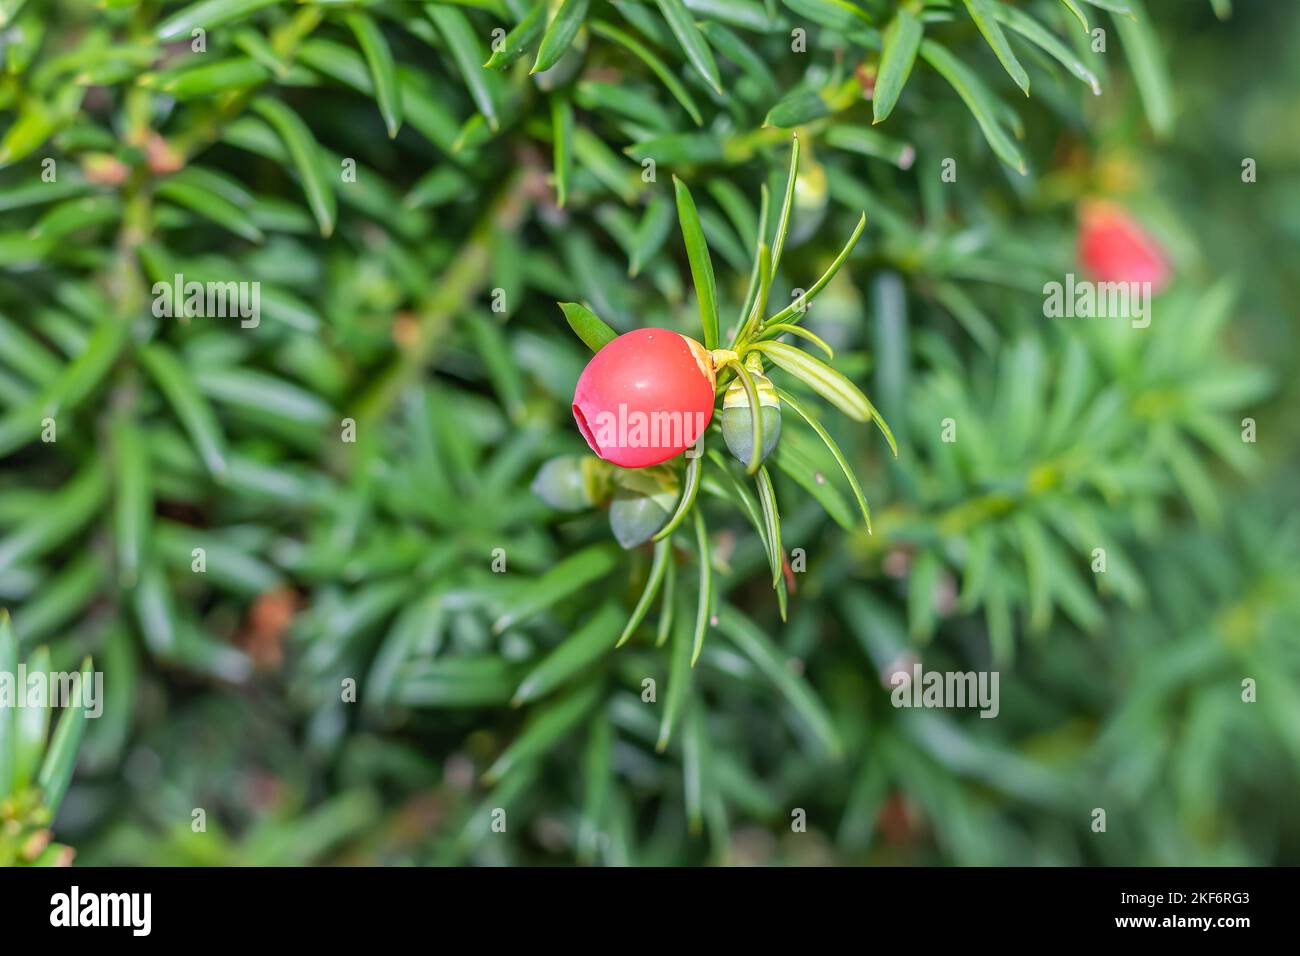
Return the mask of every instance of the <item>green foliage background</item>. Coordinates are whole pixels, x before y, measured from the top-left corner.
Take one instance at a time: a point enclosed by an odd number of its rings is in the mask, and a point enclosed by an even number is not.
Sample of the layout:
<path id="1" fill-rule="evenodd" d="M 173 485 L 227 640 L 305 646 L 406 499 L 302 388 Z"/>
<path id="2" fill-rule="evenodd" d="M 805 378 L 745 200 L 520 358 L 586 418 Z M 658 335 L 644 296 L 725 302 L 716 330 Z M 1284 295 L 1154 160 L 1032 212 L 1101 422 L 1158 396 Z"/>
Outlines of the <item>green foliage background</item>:
<path id="1" fill-rule="evenodd" d="M 86 723 L 71 789 L 15 787 L 0 808 L 0 860 L 111 863 L 1296 863 L 1300 848 L 1293 796 L 1300 783 L 1300 530 L 1296 518 L 1296 240 L 1300 238 L 1300 21 L 1281 3 L 810 0 L 566 1 L 361 2 L 0 0 L 0 601 L 12 610 L 16 655 L 73 671 L 87 653 L 105 673 L 105 716 Z M 807 553 L 782 624 L 758 533 L 705 487 L 718 620 L 689 676 L 655 642 L 656 612 L 625 649 L 611 647 L 644 582 L 650 554 L 617 549 L 603 516 L 552 513 L 528 489 L 542 461 L 584 450 L 568 406 L 587 352 L 554 303 L 580 300 L 618 331 L 654 324 L 699 332 L 670 173 L 691 186 L 714 261 L 723 316 L 734 316 L 746 294 L 762 184 L 780 196 L 796 127 L 807 170 L 773 302 L 819 276 L 865 210 L 867 231 L 807 319 L 894 426 L 898 459 L 868 427 L 826 417 L 872 502 L 874 534 L 866 535 L 825 451 L 787 418 L 775 478 L 786 546 Z M 1075 207 L 1089 195 L 1126 203 L 1171 251 L 1177 277 L 1144 330 L 1111 320 L 1044 320 L 1041 286 L 1074 270 Z M 929 669 L 999 669 L 1002 714 L 894 710 L 882 674 L 912 654 Z M 151 286 L 179 272 L 188 279 L 261 282 L 262 322 L 153 316 Z M 879 58 L 920 24 L 926 40 L 891 113 L 880 102 L 900 75 Z M 679 620 L 695 614 L 693 552 L 676 555 Z M 49 740 L 53 771 L 17 784 L 57 780 L 78 742 L 69 730 Z M 484 69 L 496 27 L 519 58 Z M 1077 16 L 1106 32 L 1106 53 L 1094 53 Z M 657 753 L 665 707 L 673 709 L 669 746 Z M 44 729 L 27 730 L 31 759 L 45 750 Z M 1106 575 L 1088 568 L 1096 546 L 1108 549 Z M 1240 441 L 1242 418 L 1257 420 L 1258 443 Z M 940 421 L 952 417 L 959 442 L 940 442 Z M 1242 679 L 1257 681 L 1258 703 L 1241 702 Z M 530 76 L 538 45 L 555 67 Z"/>

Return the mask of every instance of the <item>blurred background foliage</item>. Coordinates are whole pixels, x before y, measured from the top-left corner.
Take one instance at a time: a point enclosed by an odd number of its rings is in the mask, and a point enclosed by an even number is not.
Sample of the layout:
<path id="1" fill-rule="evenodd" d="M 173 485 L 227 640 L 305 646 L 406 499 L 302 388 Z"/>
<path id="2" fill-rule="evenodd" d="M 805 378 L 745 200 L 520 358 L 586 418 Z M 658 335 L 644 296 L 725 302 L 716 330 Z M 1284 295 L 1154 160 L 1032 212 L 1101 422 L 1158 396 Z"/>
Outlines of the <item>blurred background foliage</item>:
<path id="1" fill-rule="evenodd" d="M 1296 520 L 1297 278 L 1290 253 L 1300 233 L 1300 22 L 1293 5 L 1262 1 L 755 0 L 364 2 L 0 0 L 0 602 L 11 609 L 18 656 L 74 671 L 87 653 L 105 673 L 106 712 L 86 725 L 76 772 L 50 834 L 40 790 L 18 790 L 3 805 L 0 860 L 110 864 L 1296 863 L 1300 848 L 1293 796 L 1300 783 L 1300 528 Z M 868 230 L 806 320 L 894 425 L 897 460 L 868 428 L 827 419 L 874 506 L 868 537 L 823 447 L 787 421 L 774 471 L 785 545 L 807 555 L 781 622 L 760 535 L 706 485 L 717 619 L 694 671 L 657 643 L 654 613 L 626 649 L 612 649 L 649 569 L 649 550 L 620 551 L 601 516 L 552 513 L 528 489 L 544 460 L 584 450 L 568 406 L 587 354 L 554 302 L 582 301 L 620 332 L 652 324 L 699 334 L 669 173 L 690 183 L 713 256 L 724 315 L 743 303 L 762 184 L 780 196 L 794 128 L 805 150 L 789 247 L 772 287 L 775 303 L 823 271 L 864 209 Z M 1115 320 L 1043 319 L 1042 285 L 1075 270 L 1076 206 L 1090 196 L 1126 204 L 1170 252 L 1176 278 L 1145 330 Z M 1001 671 L 1000 716 L 892 708 L 887 675 L 916 659 L 928 669 Z M 262 321 L 153 315 L 152 284 L 185 279 L 260 282 Z M 670 629 L 691 626 L 695 567 L 681 567 Z M 880 62 L 924 35 L 910 77 Z M 1258 682 L 1258 703 L 1241 702 L 1243 678 Z M 1257 421 L 1258 443 L 1240 441 L 1244 417 Z M 1093 547 L 1107 548 L 1107 572 L 1091 571 Z"/>

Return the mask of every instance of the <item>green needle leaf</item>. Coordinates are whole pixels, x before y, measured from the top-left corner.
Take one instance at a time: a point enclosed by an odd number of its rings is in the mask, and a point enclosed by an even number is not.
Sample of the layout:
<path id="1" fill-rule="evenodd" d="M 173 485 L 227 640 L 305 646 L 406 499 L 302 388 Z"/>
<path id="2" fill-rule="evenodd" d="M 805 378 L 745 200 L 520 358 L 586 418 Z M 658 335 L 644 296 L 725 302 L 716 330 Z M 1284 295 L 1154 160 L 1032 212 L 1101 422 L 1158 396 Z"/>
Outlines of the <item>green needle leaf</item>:
<path id="1" fill-rule="evenodd" d="M 635 607 L 614 647 L 622 647 L 631 637 L 646 615 L 658 592 L 671 556 L 671 537 L 665 537 L 655 543 L 652 562 L 645 586 Z"/>
<path id="2" fill-rule="evenodd" d="M 699 561 L 699 588 L 698 601 L 693 633 L 690 666 L 695 666 L 702 651 L 704 640 L 710 623 L 712 596 L 712 577 L 711 556 L 706 527 L 701 512 L 697 509 L 692 513 Z"/>
<path id="3" fill-rule="evenodd" d="M 18 710 L 12 726 L 14 747 L 13 784 L 15 792 L 21 791 L 34 780 L 46 748 L 51 712 L 48 702 L 46 706 L 25 707 Z M 29 673 L 49 673 L 51 668 L 49 649 L 41 646 L 28 655 L 27 668 Z"/>
<path id="4" fill-rule="evenodd" d="M 691 273 L 697 296 L 703 329 L 703 340 L 706 349 L 715 349 L 718 343 L 718 322 L 716 282 L 710 255 L 698 213 L 693 199 L 686 185 L 674 174 L 673 179 L 679 220 L 688 256 Z"/>
<path id="5" fill-rule="evenodd" d="M 569 325 L 574 332 L 593 352 L 597 352 L 616 337 L 617 333 L 598 317 L 593 311 L 578 303 L 570 302 L 558 302 Z"/>
<path id="6" fill-rule="evenodd" d="M 326 171 L 325 157 L 306 124 L 298 115 L 281 101 L 268 97 L 259 97 L 252 107 L 267 120 L 275 130 L 289 154 L 297 170 L 311 210 L 318 223 L 322 235 L 328 237 L 333 233 L 337 211 L 336 197 L 333 188 L 333 176 Z"/>
<path id="7" fill-rule="evenodd" d="M 499 634 L 514 625 L 535 615 L 602 578 L 618 564 L 619 549 L 611 544 L 597 544 L 589 547 L 561 561 L 547 572 L 527 585 L 510 603 L 510 609 L 497 618 L 493 626 L 493 631 Z"/>
<path id="8" fill-rule="evenodd" d="M 682 106 L 697 126 L 703 126 L 703 117 L 687 89 L 673 72 L 664 63 L 661 59 L 637 39 L 616 27 L 602 21 L 593 21 L 591 28 L 593 34 L 610 40 L 623 46 L 644 62 Z"/>
<path id="9" fill-rule="evenodd" d="M 89 196 L 65 201 L 50 209 L 28 232 L 28 238 L 33 241 L 57 239 L 75 232 L 95 226 L 117 221 L 121 214 L 121 204 L 114 196 Z"/>
<path id="10" fill-rule="evenodd" d="M 448 657 L 429 661 L 406 661 L 393 692 L 393 703 L 408 706 L 455 709 L 505 706 L 511 698 L 518 684 L 518 668 L 498 657 Z"/>
<path id="11" fill-rule="evenodd" d="M 264 239 L 264 235 L 244 208 L 212 189 L 198 177 L 184 175 L 192 170 L 186 170 L 161 182 L 156 189 L 156 195 L 173 201 L 250 242 L 261 243 Z"/>
<path id="12" fill-rule="evenodd" d="M 726 59 L 739 67 L 745 77 L 759 89 L 766 100 L 774 99 L 778 94 L 778 85 L 769 63 L 736 33 L 717 21 L 705 20 L 699 24 L 701 31 L 709 41 L 712 47 Z M 764 25 L 760 29 L 767 33 L 771 28 L 766 12 L 759 8 L 756 19 L 762 18 Z"/>
<path id="13" fill-rule="evenodd" d="M 686 713 L 682 751 L 682 772 L 684 792 L 684 803 L 687 813 L 688 829 L 691 834 L 699 834 L 703 825 L 703 807 L 705 799 L 707 742 L 705 738 L 705 725 L 702 700 L 696 699 Z"/>
<path id="14" fill-rule="evenodd" d="M 370 69 L 380 111 L 386 125 L 390 138 L 395 138 L 402 122 L 402 101 L 396 75 L 396 66 L 390 50 L 381 30 L 371 17 L 359 11 L 348 13 L 345 17 L 345 21 L 354 34 Z"/>
<path id="15" fill-rule="evenodd" d="M 753 298 L 746 318 L 742 317 L 742 325 L 732 346 L 740 349 L 753 335 L 753 330 L 760 326 L 769 298 L 772 278 L 770 249 L 765 242 L 759 245 L 756 255 L 757 285 L 753 293 Z"/>
<path id="16" fill-rule="evenodd" d="M 1035 632 L 1044 634 L 1051 621 L 1053 606 L 1051 591 L 1051 578 L 1047 568 L 1048 559 L 1046 533 L 1038 522 L 1022 512 L 1014 518 L 1014 527 L 1020 543 L 1025 564 L 1025 579 L 1029 600 L 1029 628 Z"/>
<path id="17" fill-rule="evenodd" d="M 842 753 L 842 743 L 828 712 L 806 681 L 787 666 L 786 656 L 753 622 L 728 604 L 719 611 L 719 628 L 758 668 L 771 681 L 830 754 L 837 757 Z"/>
<path id="18" fill-rule="evenodd" d="M 975 73 L 941 45 L 925 39 L 921 44 L 920 55 L 955 89 L 975 118 L 983 134 L 998 158 L 1024 175 L 1026 171 L 1025 161 L 1012 139 L 1002 127 L 997 117 L 998 103 Z"/>
<path id="19" fill-rule="evenodd" d="M 920 19 L 905 7 L 900 7 L 884 31 L 881 61 L 873 93 L 873 123 L 881 123 L 890 115 L 912 70 L 923 35 L 923 27 Z"/>
<path id="20" fill-rule="evenodd" d="M 871 522 L 869 508 L 861 487 L 847 460 L 837 445 L 814 415 L 789 393 L 780 389 L 776 389 L 783 404 L 797 413 L 814 431 L 823 442 L 834 458 L 849 484 L 860 510 L 869 533 L 871 529 Z"/>
<path id="21" fill-rule="evenodd" d="M 758 506 L 746 488 L 733 474 L 729 465 L 717 451 L 711 449 L 708 454 L 717 467 L 715 479 L 712 473 L 703 486 L 714 493 L 724 492 L 728 498 L 739 505 L 755 528 L 764 546 L 774 578 L 778 578 L 781 565 L 781 557 L 772 547 L 771 539 Z M 715 480 L 718 488 L 710 487 Z"/>
<path id="22" fill-rule="evenodd" d="M 792 138 L 792 147 L 789 171 L 780 214 L 772 246 L 771 273 L 774 277 L 778 270 L 785 240 L 788 232 L 797 179 L 800 151 L 800 145 L 797 133 Z"/>
<path id="23" fill-rule="evenodd" d="M 660 614 L 656 629 L 655 647 L 662 647 L 668 640 L 673 620 L 675 605 L 676 566 L 669 553 L 664 575 L 663 596 L 660 606 Z"/>
<path id="24" fill-rule="evenodd" d="M 1084 33 L 1090 33 L 1091 29 L 1086 15 L 1078 4 L 1077 0 L 1060 0 L 1071 14 L 1078 20 L 1082 27 Z"/>
<path id="25" fill-rule="evenodd" d="M 546 27 L 547 2 L 539 0 L 507 35 L 502 42 L 500 49 L 494 51 L 483 66 L 488 69 L 503 71 L 527 52 Z"/>
<path id="26" fill-rule="evenodd" d="M 779 324 L 796 313 L 804 311 L 807 307 L 826 286 L 840 269 L 856 244 L 866 225 L 866 215 L 864 211 L 849 239 L 823 275 L 816 281 L 810 289 L 780 312 L 764 323 L 764 329 L 774 323 Z"/>
<path id="27" fill-rule="evenodd" d="M 111 443 L 115 492 L 114 510 L 119 582 L 125 587 L 132 587 L 139 576 L 147 543 L 153 511 L 153 500 L 147 451 L 140 429 L 129 419 L 119 419 L 112 424 Z"/>
<path id="28" fill-rule="evenodd" d="M 6 363 L 35 384 L 47 386 L 57 378 L 61 365 L 48 348 L 14 322 L 0 314 L 0 354 L 4 354 Z"/>
<path id="29" fill-rule="evenodd" d="M 873 419 L 873 407 L 861 390 L 838 371 L 799 349 L 783 343 L 767 341 L 753 344 L 752 348 L 766 356 L 778 366 L 801 380 L 828 401 L 855 420 L 865 422 Z"/>
<path id="30" fill-rule="evenodd" d="M 553 650 L 526 675 L 519 685 L 512 700 L 514 706 L 533 701 L 548 694 L 608 652 L 621 616 L 616 606 L 611 603 L 604 605 L 590 617 L 579 630 Z"/>
<path id="31" fill-rule="evenodd" d="M 964 0 L 967 10 L 997 57 L 1013 80 L 1025 94 L 1029 95 L 1029 81 L 1028 74 L 1018 60 L 997 20 L 998 0 Z"/>
<path id="32" fill-rule="evenodd" d="M 670 619 L 673 623 L 670 652 L 669 671 L 664 705 L 655 750 L 662 753 L 666 750 L 682 712 L 683 706 L 693 682 L 693 674 L 691 664 L 691 637 L 690 622 L 684 614 L 670 614 Z"/>
<path id="33" fill-rule="evenodd" d="M 166 93 L 177 99 L 184 100 L 205 97 L 213 97 L 225 92 L 258 86 L 270 79 L 271 71 L 252 58 L 239 57 L 204 65 L 156 74 L 144 74 L 139 81 L 141 86 Z"/>
<path id="34" fill-rule="evenodd" d="M 1014 31 L 1032 42 L 1063 65 L 1068 71 L 1089 86 L 1094 95 L 1100 95 L 1101 91 L 1100 85 L 1096 77 L 1064 43 L 1034 19 L 1017 8 L 1000 4 L 995 8 L 998 19 Z"/>
<path id="35" fill-rule="evenodd" d="M 180 422 L 189 434 L 205 465 L 214 478 L 222 480 L 227 473 L 226 442 L 212 408 L 197 389 L 193 375 L 189 373 L 171 351 L 161 344 L 151 344 L 139 349 L 139 359 L 171 404 Z"/>
<path id="36" fill-rule="evenodd" d="M 603 685 L 598 682 L 591 682 L 542 707 L 511 745 L 503 752 L 484 774 L 485 781 L 492 783 L 500 780 L 517 767 L 527 764 L 543 756 L 561 742 L 598 703 L 603 692 Z"/>
<path id="37" fill-rule="evenodd" d="M 833 350 L 823 339 L 803 327 L 784 323 L 764 325 L 764 333 L 774 339 L 785 334 L 791 334 L 809 341 L 824 351 L 828 359 L 834 359 Z"/>
<path id="38" fill-rule="evenodd" d="M 614 782 L 613 761 L 614 732 L 612 722 L 598 719 L 591 724 L 582 763 L 583 801 L 577 848 L 579 861 L 585 863 L 594 862 L 601 852 L 601 838 L 608 818 L 612 786 Z"/>
<path id="39" fill-rule="evenodd" d="M 14 791 L 14 783 L 16 736 L 13 727 L 18 710 L 7 705 L 0 707 L 0 803 L 4 802 Z M 18 648 L 8 610 L 0 607 L 0 674 L 17 674 L 18 664 Z"/>
<path id="40" fill-rule="evenodd" d="M 1106 10 L 1111 13 L 1133 19 L 1134 15 L 1131 3 L 1127 0 L 1082 0 L 1095 8 Z"/>
<path id="41" fill-rule="evenodd" d="M 772 582 L 774 588 L 780 583 L 784 556 L 781 541 L 780 520 L 774 489 L 766 467 L 762 467 L 758 473 L 757 484 L 767 535 L 772 552 L 775 556 L 775 569 Z"/>
<path id="42" fill-rule="evenodd" d="M 762 125 L 765 128 L 791 129 L 828 116 L 833 112 L 818 91 L 801 89 L 793 92 L 774 105 L 765 116 Z"/>
<path id="43" fill-rule="evenodd" d="M 558 92 L 550 96 L 553 139 L 553 164 L 557 207 L 562 208 L 566 205 L 571 168 L 571 161 L 573 149 L 573 128 L 574 124 L 572 104 L 564 93 Z"/>
<path id="44" fill-rule="evenodd" d="M 495 132 L 499 127 L 499 113 L 496 89 L 500 77 L 493 73 L 485 72 L 483 50 L 474 27 L 466 15 L 455 7 L 426 3 L 424 10 L 440 32 L 477 108 L 486 120 L 489 128 Z"/>
<path id="45" fill-rule="evenodd" d="M 108 483 L 105 471 L 97 460 L 93 459 L 61 489 L 49 497 L 0 541 L 0 572 L 7 571 L 23 562 L 43 556 L 70 539 L 85 527 L 100 509 L 108 493 Z"/>
<path id="46" fill-rule="evenodd" d="M 36 781 L 44 796 L 44 803 L 53 818 L 56 813 L 71 780 L 82 738 L 85 730 L 86 711 L 84 704 L 86 691 L 93 683 L 93 664 L 88 656 L 83 662 L 77 685 L 80 694 L 74 694 L 74 699 L 80 700 L 83 706 L 68 705 L 64 708 L 57 723 Z"/>
<path id="47" fill-rule="evenodd" d="M 690 511 L 698 493 L 703 455 L 703 435 L 694 446 L 696 454 L 687 457 L 683 490 L 676 509 L 666 524 L 651 539 L 658 542 L 668 537 L 676 528 Z"/>
<path id="48" fill-rule="evenodd" d="M 695 23 L 682 0 L 656 0 L 657 5 L 692 65 L 697 69 L 717 94 L 724 94 L 717 66 L 707 41 Z"/>
<path id="49" fill-rule="evenodd" d="M 769 193 L 765 183 L 760 188 L 760 207 L 756 230 L 754 262 L 748 282 L 744 303 L 740 311 L 735 335 L 732 340 L 733 350 L 752 317 L 754 304 L 759 294 L 763 272 L 767 270 L 770 285 L 770 251 L 766 242 L 769 208 Z M 765 307 L 756 311 L 760 317 Z"/>
<path id="50" fill-rule="evenodd" d="M 564 54 L 569 48 L 587 16 L 590 0 L 565 0 L 547 26 L 533 66 L 529 72 L 535 74 L 550 69 Z"/>
<path id="51" fill-rule="evenodd" d="M 155 34 L 160 41 L 167 42 L 183 38 L 188 40 L 193 29 L 200 28 L 209 31 L 232 21 L 244 19 L 258 10 L 278 4 L 281 0 L 202 0 L 175 13 L 158 26 Z"/>
<path id="52" fill-rule="evenodd" d="M 859 30 L 874 23 L 871 17 L 860 5 L 849 0 L 783 0 L 785 6 L 797 15 L 827 28 L 843 33 L 853 30 Z"/>
<path id="53" fill-rule="evenodd" d="M 1140 0 L 1131 0 L 1132 18 L 1113 13 L 1113 19 L 1126 53 L 1147 119 L 1157 136 L 1164 137 L 1173 129 L 1174 113 L 1169 73 L 1159 39 L 1152 27 L 1150 18 Z"/>
<path id="54" fill-rule="evenodd" d="M 671 230 L 673 215 L 673 206 L 664 198 L 657 196 L 649 202 L 635 232 L 629 256 L 629 278 L 635 278 L 646 264 L 662 246 Z"/>

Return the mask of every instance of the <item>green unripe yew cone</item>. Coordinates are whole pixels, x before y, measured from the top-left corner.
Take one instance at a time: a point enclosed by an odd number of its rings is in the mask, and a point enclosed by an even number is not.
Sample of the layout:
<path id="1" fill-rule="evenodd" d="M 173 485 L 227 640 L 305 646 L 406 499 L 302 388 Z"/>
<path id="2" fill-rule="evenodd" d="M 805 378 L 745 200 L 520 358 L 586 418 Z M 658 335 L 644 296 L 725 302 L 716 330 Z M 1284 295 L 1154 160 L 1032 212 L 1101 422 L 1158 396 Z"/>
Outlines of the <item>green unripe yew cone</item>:
<path id="1" fill-rule="evenodd" d="M 614 478 L 616 486 L 610 506 L 610 527 L 617 541 L 624 549 L 631 549 L 649 541 L 657 531 L 665 525 L 675 507 L 679 491 L 679 483 L 672 469 L 661 467 L 650 467 L 636 470 L 618 470 Z"/>
<path id="2" fill-rule="evenodd" d="M 645 496 L 621 487 L 615 493 L 610 505 L 610 527 L 617 541 L 624 549 L 631 549 L 648 541 L 668 520 L 670 513 L 655 497 Z"/>
<path id="3" fill-rule="evenodd" d="M 562 455 L 551 459 L 542 465 L 531 485 L 531 490 L 548 506 L 558 511 L 573 512 L 584 510 L 607 500 L 610 494 L 610 465 L 593 456 Z"/>
<path id="4" fill-rule="evenodd" d="M 724 440 L 730 452 L 748 468 L 752 460 L 753 452 L 752 410 L 749 397 L 741 381 L 737 379 L 728 388 L 724 396 L 721 424 Z M 758 394 L 762 427 L 762 447 L 759 460 L 765 462 L 777 445 L 781 428 L 780 404 L 774 387 L 770 380 L 760 372 L 749 370 Z"/>

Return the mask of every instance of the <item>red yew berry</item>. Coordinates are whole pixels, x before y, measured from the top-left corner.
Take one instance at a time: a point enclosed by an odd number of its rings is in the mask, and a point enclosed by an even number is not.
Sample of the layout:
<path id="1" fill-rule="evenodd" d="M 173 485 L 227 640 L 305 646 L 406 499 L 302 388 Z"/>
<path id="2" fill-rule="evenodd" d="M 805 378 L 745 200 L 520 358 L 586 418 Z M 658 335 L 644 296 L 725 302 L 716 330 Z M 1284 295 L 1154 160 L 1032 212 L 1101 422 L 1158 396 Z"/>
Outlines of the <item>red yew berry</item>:
<path id="1" fill-rule="evenodd" d="M 685 450 L 701 436 L 712 418 L 715 398 L 715 376 L 709 354 L 699 342 L 667 329 L 649 328 L 630 332 L 613 339 L 594 355 L 577 381 L 572 407 L 578 427 L 593 451 L 603 459 L 625 468 L 641 468 L 664 462 Z"/>
<path id="2" fill-rule="evenodd" d="M 1163 251 L 1147 231 L 1122 208 L 1110 203 L 1094 202 L 1083 205 L 1080 211 L 1080 228 L 1077 254 L 1084 268 L 1094 280 L 1105 282 L 1150 282 L 1154 292 L 1163 289 L 1170 277 L 1171 269 Z"/>

